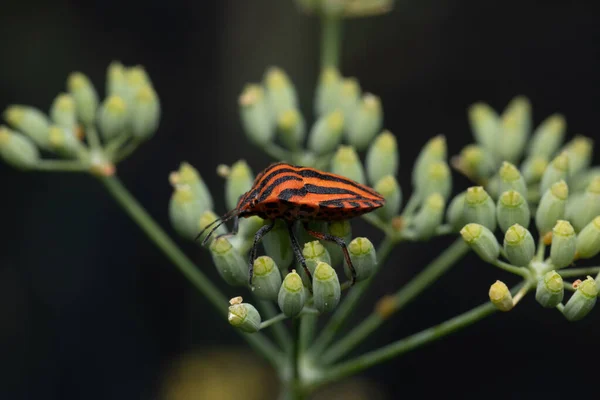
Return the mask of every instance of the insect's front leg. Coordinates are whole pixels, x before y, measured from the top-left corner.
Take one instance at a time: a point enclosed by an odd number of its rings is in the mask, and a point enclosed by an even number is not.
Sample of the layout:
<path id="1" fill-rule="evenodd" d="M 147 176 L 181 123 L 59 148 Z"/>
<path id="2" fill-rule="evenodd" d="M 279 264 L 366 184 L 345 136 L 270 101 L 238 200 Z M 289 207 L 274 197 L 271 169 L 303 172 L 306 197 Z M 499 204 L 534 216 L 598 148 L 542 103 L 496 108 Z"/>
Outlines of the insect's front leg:
<path id="1" fill-rule="evenodd" d="M 220 234 L 216 236 L 215 240 L 221 238 L 225 237 L 226 238 L 237 235 L 237 234 L 239 230 L 239 222 L 240 218 L 236 215 L 233 220 L 233 227 L 231 232 Z"/>
<path id="2" fill-rule="evenodd" d="M 288 222 L 288 231 L 290 236 L 292 247 L 297 259 L 301 264 L 305 273 L 307 276 L 309 283 L 309 290 L 312 294 L 312 275 L 307 267 L 305 259 L 302 253 L 302 251 L 298 241 L 295 236 L 293 229 L 293 222 Z"/>
<path id="3" fill-rule="evenodd" d="M 253 265 L 256 258 L 257 250 L 258 245 L 263 236 L 267 234 L 268 232 L 272 230 L 275 224 L 275 220 L 272 220 L 270 224 L 262 226 L 255 234 L 254 239 L 253 245 L 250 251 L 249 262 L 249 284 L 252 288 Z"/>

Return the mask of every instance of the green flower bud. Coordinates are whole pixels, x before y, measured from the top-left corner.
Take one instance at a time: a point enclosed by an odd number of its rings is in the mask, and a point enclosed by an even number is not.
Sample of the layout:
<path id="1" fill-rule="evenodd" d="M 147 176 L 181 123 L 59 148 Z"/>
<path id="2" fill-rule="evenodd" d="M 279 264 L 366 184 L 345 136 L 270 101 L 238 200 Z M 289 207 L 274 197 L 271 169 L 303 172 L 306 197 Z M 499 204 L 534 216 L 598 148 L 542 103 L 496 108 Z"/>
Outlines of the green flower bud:
<path id="1" fill-rule="evenodd" d="M 385 221 L 390 220 L 393 216 L 398 215 L 401 206 L 402 198 L 402 194 L 401 189 L 395 177 L 391 175 L 383 177 L 373 188 L 384 197 L 386 202 L 384 206 L 376 210 L 375 213 L 381 217 Z"/>
<path id="2" fill-rule="evenodd" d="M 299 314 L 302 310 L 306 301 L 307 296 L 306 291 L 301 278 L 294 269 L 292 272 L 288 273 L 283 282 L 279 291 L 278 298 L 278 304 L 282 312 L 289 317 L 293 317 Z"/>
<path id="3" fill-rule="evenodd" d="M 178 234 L 187 239 L 192 240 L 198 235 L 198 225 L 201 215 L 208 209 L 194 193 L 192 189 L 189 185 L 176 185 L 169 202 L 169 216 L 171 223 Z"/>
<path id="4" fill-rule="evenodd" d="M 231 300 L 228 315 L 228 320 L 231 325 L 244 332 L 249 333 L 253 333 L 260 330 L 261 318 L 259 313 L 254 306 L 248 303 L 241 303 L 242 300 L 240 296 L 239 298 Z"/>
<path id="5" fill-rule="evenodd" d="M 350 146 L 341 145 L 333 157 L 331 165 L 331 172 L 348 178 L 360 183 L 365 184 L 366 182 L 364 169 L 354 148 Z"/>
<path id="6" fill-rule="evenodd" d="M 535 251 L 535 245 L 534 240 L 530 232 L 522 226 L 518 224 L 515 224 L 506 231 L 504 239 L 504 248 L 508 260 L 515 266 L 528 266 L 531 260 L 533 259 Z"/>
<path id="7" fill-rule="evenodd" d="M 182 162 L 180 165 L 179 170 L 170 174 L 169 179 L 170 183 L 174 186 L 179 185 L 187 185 L 191 189 L 194 199 L 196 199 L 202 204 L 202 208 L 205 210 L 213 208 L 213 202 L 211 194 L 208 188 L 195 168 L 187 162 Z"/>
<path id="8" fill-rule="evenodd" d="M 331 259 L 329 253 L 322 243 L 317 240 L 313 240 L 315 241 L 308 242 L 304 244 L 303 252 L 302 253 L 306 263 L 308 269 L 314 276 L 314 271 L 317 265 L 321 262 L 329 264 L 331 263 Z"/>
<path id="9" fill-rule="evenodd" d="M 537 228 L 540 234 L 543 235 L 550 231 L 558 220 L 564 218 L 566 204 L 569 193 L 567 184 L 562 180 L 555 183 L 543 194 L 537 209 L 535 219 Z"/>
<path id="10" fill-rule="evenodd" d="M 365 150 L 369 145 L 377 133 L 380 131 L 383 119 L 381 103 L 379 97 L 367 92 L 363 97 L 345 130 L 347 138 L 349 144 L 353 145 L 357 150 Z"/>
<path id="11" fill-rule="evenodd" d="M 215 221 L 219 217 L 211 210 L 206 210 L 200 217 L 199 222 L 197 227 L 199 232 L 203 231 L 207 226 Z M 215 231 L 211 237 L 211 241 L 219 235 L 225 234 L 227 233 L 227 229 L 225 225 L 220 225 Z M 211 230 L 207 230 L 199 237 L 197 243 L 202 243 L 202 242 Z M 235 236 L 229 239 L 235 239 Z"/>
<path id="12" fill-rule="evenodd" d="M 49 128 L 49 144 L 51 149 L 57 153 L 69 157 L 74 157 L 85 152 L 85 147 L 75 135 L 73 129 L 67 129 L 54 125 Z"/>
<path id="13" fill-rule="evenodd" d="M 576 137 L 566 144 L 564 150 L 569 157 L 569 176 L 573 176 L 582 171 L 587 169 L 592 161 L 593 149 L 593 140 L 587 137 L 578 134 Z"/>
<path id="14" fill-rule="evenodd" d="M 286 73 L 280 67 L 271 67 L 265 72 L 264 85 L 266 89 L 272 117 L 275 121 L 284 111 L 298 107 L 298 102 L 295 88 Z"/>
<path id="15" fill-rule="evenodd" d="M 463 216 L 465 221 L 477 223 L 483 225 L 492 231 L 496 230 L 496 207 L 493 201 L 486 191 L 480 186 L 476 186 L 468 188 L 466 194 L 464 202 Z"/>
<path id="16" fill-rule="evenodd" d="M 253 238 L 257 231 L 263 226 L 265 221 L 261 218 L 257 216 L 250 216 L 252 217 L 242 218 L 239 221 L 239 226 L 238 237 L 245 239 L 249 238 Z"/>
<path id="17" fill-rule="evenodd" d="M 300 147 L 306 135 L 306 129 L 304 119 L 297 109 L 289 109 L 279 114 L 277 122 L 279 136 L 283 144 L 290 149 L 294 150 Z"/>
<path id="18" fill-rule="evenodd" d="M 321 155 L 332 152 L 339 144 L 342 138 L 344 123 L 344 115 L 341 110 L 337 109 L 320 117 L 313 126 L 310 132 L 308 140 L 308 148 L 316 153 Z"/>
<path id="19" fill-rule="evenodd" d="M 566 124 L 564 116 L 557 114 L 553 114 L 545 119 L 536 129 L 534 132 L 528 148 L 528 154 L 531 156 L 537 156 L 548 159 L 554 156 L 563 141 L 566 130 Z"/>
<path id="20" fill-rule="evenodd" d="M 67 82 L 68 91 L 74 99 L 77 112 L 78 119 L 86 125 L 90 125 L 94 122 L 99 101 L 97 93 L 89 78 L 80 72 L 74 72 L 69 75 Z"/>
<path id="21" fill-rule="evenodd" d="M 480 257 L 484 261 L 491 263 L 497 260 L 500 252 L 500 246 L 494 234 L 486 227 L 482 225 L 474 223 L 469 223 L 462 228 L 460 232 L 463 239 Z"/>
<path id="22" fill-rule="evenodd" d="M 145 85 L 136 91 L 132 101 L 130 114 L 131 130 L 133 136 L 138 139 L 145 140 L 149 139 L 155 133 L 158 128 L 161 111 L 159 100 L 157 95 L 151 85 Z"/>
<path id="23" fill-rule="evenodd" d="M 341 84 L 339 98 L 339 107 L 343 112 L 344 116 L 344 120 L 347 126 L 349 121 L 352 121 L 355 111 L 359 104 L 361 92 L 360 86 L 358 82 L 355 78 L 343 78 Z"/>
<path id="24" fill-rule="evenodd" d="M 397 175 L 399 164 L 399 156 L 397 146 L 397 141 L 394 135 L 390 131 L 386 130 L 377 136 L 371 145 L 366 155 L 366 168 L 370 184 L 376 184 L 382 178 L 387 175 Z"/>
<path id="25" fill-rule="evenodd" d="M 352 231 L 350 222 L 347 220 L 342 221 L 334 221 L 327 224 L 327 231 L 330 235 L 338 237 L 343 239 L 347 245 L 352 239 Z M 336 243 L 328 241 L 322 241 L 330 256 L 331 261 L 330 265 L 335 266 L 340 264 L 344 258 L 343 253 L 340 247 Z"/>
<path id="26" fill-rule="evenodd" d="M 377 265 L 376 251 L 371 241 L 364 237 L 358 237 L 349 242 L 348 249 L 353 266 L 356 272 L 356 280 L 357 282 L 365 280 L 371 277 L 375 272 Z M 352 279 L 352 274 L 347 264 L 344 261 L 344 270 L 345 274 L 348 279 Z"/>
<path id="27" fill-rule="evenodd" d="M 564 291 L 563 278 L 555 271 L 553 270 L 548 272 L 538 280 L 536 291 L 536 300 L 545 308 L 553 308 L 562 302 L 564 295 Z"/>
<path id="28" fill-rule="evenodd" d="M 122 63 L 117 61 L 113 61 L 107 68 L 106 77 L 106 92 L 107 96 L 111 96 L 116 95 L 126 99 L 128 89 L 127 84 L 126 72 L 125 68 Z"/>
<path id="29" fill-rule="evenodd" d="M 271 141 L 275 134 L 275 127 L 272 121 L 268 102 L 266 100 L 264 91 L 261 86 L 254 84 L 247 84 L 244 88 L 238 100 L 240 111 L 241 122 L 245 133 L 251 141 L 258 145 L 263 145 Z"/>
<path id="30" fill-rule="evenodd" d="M 509 311 L 513 308 L 513 299 L 511 294 L 507 286 L 501 281 L 497 280 L 494 284 L 492 284 L 489 290 L 489 296 L 490 300 L 499 310 L 504 312 Z"/>
<path id="31" fill-rule="evenodd" d="M 501 160 L 505 160 L 514 163 L 521 157 L 528 139 L 531 127 L 531 106 L 529 100 L 522 96 L 517 96 L 511 101 L 502 115 L 501 120 L 501 129 L 502 135 L 496 144 L 497 148 L 496 152 Z"/>
<path id="32" fill-rule="evenodd" d="M 282 271 L 287 271 L 289 266 L 291 265 L 294 259 L 294 255 L 291 244 L 287 227 L 283 221 L 277 221 L 274 228 L 267 234 L 263 237 L 262 241 L 266 254 L 274 260 L 274 261 Z"/>
<path id="33" fill-rule="evenodd" d="M 478 144 L 479 144 L 491 154 L 495 154 L 496 150 L 496 143 L 498 135 L 500 131 L 500 119 L 497 113 L 488 105 L 484 103 L 475 103 L 468 108 L 468 116 L 471 129 Z"/>
<path id="34" fill-rule="evenodd" d="M 226 181 L 225 190 L 226 204 L 229 210 L 236 207 L 239 200 L 240 196 L 247 192 L 253 186 L 254 177 L 252 172 L 245 160 L 239 160 L 231 166 L 231 169 Z"/>
<path id="35" fill-rule="evenodd" d="M 541 179 L 548 165 L 548 161 L 546 158 L 539 156 L 531 156 L 525 160 L 521 166 L 522 174 L 524 179 L 527 184 L 538 183 Z"/>
<path id="36" fill-rule="evenodd" d="M 129 96 L 124 96 L 124 98 L 130 98 L 134 96 L 140 88 L 147 86 L 151 86 L 152 88 L 152 83 L 148 75 L 143 66 L 138 65 L 136 66 L 128 67 L 125 71 L 125 77 L 128 90 L 130 92 Z"/>
<path id="37" fill-rule="evenodd" d="M 571 188 L 573 193 L 583 191 L 587 188 L 591 181 L 600 176 L 600 166 L 596 166 L 591 168 L 586 171 L 582 171 L 573 178 L 571 184 Z"/>
<path id="38" fill-rule="evenodd" d="M 98 124 L 101 132 L 106 140 L 111 139 L 119 135 L 124 133 L 127 121 L 127 106 L 124 100 L 118 96 L 114 95 L 105 99 L 100 107 L 98 117 Z"/>
<path id="39" fill-rule="evenodd" d="M 568 178 L 569 164 L 569 156 L 564 152 L 559 155 L 549 164 L 544 173 L 541 179 L 540 186 L 540 193 L 544 193 L 555 183 L 562 180 L 566 180 Z"/>
<path id="40" fill-rule="evenodd" d="M 60 93 L 54 100 L 50 109 L 50 117 L 55 124 L 65 129 L 75 129 L 77 123 L 75 103 L 73 98 L 71 95 L 64 93 Z"/>
<path id="41" fill-rule="evenodd" d="M 496 214 L 498 223 L 502 231 L 505 232 L 514 224 L 518 224 L 526 228 L 529 226 L 531 216 L 528 204 L 523 196 L 518 191 L 510 190 L 505 192 L 499 197 L 496 208 Z"/>
<path id="42" fill-rule="evenodd" d="M 49 141 L 48 134 L 49 122 L 45 114 L 36 108 L 28 106 L 14 105 L 8 107 L 4 113 L 5 120 L 14 128 L 19 130 L 30 138 L 42 149 L 49 149 Z"/>
<path id="43" fill-rule="evenodd" d="M 249 279 L 249 270 L 247 262 L 235 249 L 226 237 L 221 237 L 213 240 L 210 245 L 210 249 L 213 261 L 219 273 L 226 283 L 233 286 L 247 286 Z"/>
<path id="44" fill-rule="evenodd" d="M 252 284 L 252 291 L 259 298 L 267 300 L 277 300 L 280 288 L 282 284 L 282 280 L 280 271 L 274 261 L 269 256 L 259 256 L 254 262 Z"/>
<path id="45" fill-rule="evenodd" d="M 321 116 L 330 113 L 338 107 L 339 103 L 339 95 L 341 87 L 341 77 L 339 71 L 333 67 L 325 67 L 321 72 L 318 84 L 316 90 L 315 98 L 314 102 L 315 106 L 315 114 Z"/>
<path id="46" fill-rule="evenodd" d="M 592 277 L 589 277 L 578 286 L 576 291 L 568 301 L 563 310 L 563 315 L 570 321 L 577 321 L 583 318 L 592 310 L 596 303 L 596 299 L 598 294 L 598 290 L 596 282 Z"/>
<path id="47" fill-rule="evenodd" d="M 491 155 L 480 145 L 471 144 L 463 148 L 459 156 L 453 158 L 452 163 L 455 168 L 469 178 L 474 180 L 488 178 L 494 171 L 495 167 Z"/>
<path id="48" fill-rule="evenodd" d="M 576 231 L 580 231 L 595 217 L 600 214 L 600 176 L 591 181 L 586 190 L 582 195 L 577 197 L 572 205 L 570 204 L 567 205 L 569 219 Z"/>
<path id="49" fill-rule="evenodd" d="M 438 135 L 427 142 L 417 157 L 412 173 L 412 182 L 414 187 L 423 186 L 425 181 L 427 181 L 430 171 L 431 164 L 446 160 L 447 153 L 446 138 L 442 135 Z"/>
<path id="50" fill-rule="evenodd" d="M 591 258 L 600 253 L 600 216 L 598 216 L 581 230 L 577 236 L 576 251 L 577 258 L 582 258 L 584 259 Z"/>
<path id="51" fill-rule="evenodd" d="M 450 203 L 447 210 L 447 222 L 451 225 L 454 232 L 458 232 L 465 225 L 464 212 L 464 204 L 466 195 L 466 191 L 463 191 L 455 196 Z"/>
<path id="52" fill-rule="evenodd" d="M 19 133 L 11 131 L 11 130 L 4 126 L 0 126 L 0 156 L 6 163 L 16 168 L 24 170 L 34 168 L 39 160 L 39 153 L 37 148 L 31 139 Z"/>
<path id="53" fill-rule="evenodd" d="M 440 226 L 442 222 L 444 214 L 445 200 L 439 193 L 434 193 L 427 197 L 424 203 L 417 214 L 415 216 L 413 222 L 413 227 L 419 239 L 426 240 L 430 238 L 435 234 L 436 228 Z"/>
<path id="54" fill-rule="evenodd" d="M 341 295 L 341 289 L 339 280 L 336 272 L 330 265 L 324 262 L 320 262 L 315 269 L 313 276 L 313 298 L 315 308 L 322 313 L 331 311 L 336 308 L 339 303 Z"/>
<path id="55" fill-rule="evenodd" d="M 518 192 L 525 197 L 527 194 L 527 189 L 525 181 L 518 169 L 512 164 L 504 161 L 499 171 L 500 182 L 500 186 L 499 190 L 501 194 L 509 190 L 514 190 Z"/>
<path id="56" fill-rule="evenodd" d="M 552 241 L 550 255 L 552 263 L 557 269 L 565 267 L 571 264 L 575 258 L 577 238 L 574 230 L 571 224 L 568 221 L 558 220 L 552 231 Z"/>
<path id="57" fill-rule="evenodd" d="M 422 198 L 426 198 L 433 193 L 439 193 L 446 200 L 451 193 L 452 187 L 452 178 L 450 169 L 445 161 L 439 161 L 430 164 L 427 175 L 425 176 L 423 181 L 419 182 L 416 187 L 417 191 Z"/>

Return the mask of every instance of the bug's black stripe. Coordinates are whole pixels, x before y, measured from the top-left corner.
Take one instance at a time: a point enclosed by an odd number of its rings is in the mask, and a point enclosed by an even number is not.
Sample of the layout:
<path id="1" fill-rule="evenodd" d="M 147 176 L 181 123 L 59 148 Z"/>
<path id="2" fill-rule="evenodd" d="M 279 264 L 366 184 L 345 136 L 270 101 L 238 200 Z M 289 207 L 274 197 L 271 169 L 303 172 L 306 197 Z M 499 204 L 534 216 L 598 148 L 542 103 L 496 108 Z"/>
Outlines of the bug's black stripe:
<path id="1" fill-rule="evenodd" d="M 286 189 L 280 192 L 278 199 L 284 201 L 288 201 L 291 197 L 298 196 L 303 197 L 307 195 L 306 189 L 303 186 L 302 188 L 292 189 Z"/>
<path id="2" fill-rule="evenodd" d="M 303 182 L 302 178 L 301 178 L 296 175 L 285 175 L 280 177 L 279 177 L 274 180 L 268 187 L 264 189 L 259 199 L 259 202 L 264 201 L 272 192 L 277 187 L 285 182 L 293 180 Z M 306 191 L 304 191 L 304 195 L 306 195 Z M 281 195 L 277 198 L 281 199 Z"/>
<path id="3" fill-rule="evenodd" d="M 350 201 L 349 203 L 352 207 L 356 208 L 360 207 L 360 203 L 354 202 L 355 201 Z"/>
<path id="4" fill-rule="evenodd" d="M 304 187 L 308 193 L 317 194 L 333 194 L 331 195 L 340 194 L 346 194 L 356 196 L 360 196 L 360 194 L 350 190 L 342 188 L 321 186 L 310 184 L 305 184 Z"/>
<path id="5" fill-rule="evenodd" d="M 252 198 L 260 194 L 263 190 L 268 184 L 271 180 L 281 174 L 293 174 L 299 176 L 296 169 L 288 168 L 283 168 L 276 171 L 262 175 L 264 176 L 256 186 L 252 189 L 248 197 Z M 267 168 L 266 172 L 270 171 L 273 168 Z M 280 163 L 274 166 L 281 165 L 286 165 L 282 163 Z"/>
<path id="6" fill-rule="evenodd" d="M 321 207 L 325 207 L 330 208 L 333 206 L 334 207 L 340 208 L 344 207 L 343 201 L 341 200 L 326 200 L 328 201 L 323 201 L 319 202 L 319 206 Z"/>
<path id="7" fill-rule="evenodd" d="M 374 197 L 381 198 L 381 195 L 376 192 L 367 186 L 361 185 L 351 180 L 325 174 L 323 174 L 313 169 L 307 169 L 303 168 L 296 172 L 303 177 L 314 178 L 322 180 L 343 183 L 349 185 L 366 192 L 374 196 Z"/>

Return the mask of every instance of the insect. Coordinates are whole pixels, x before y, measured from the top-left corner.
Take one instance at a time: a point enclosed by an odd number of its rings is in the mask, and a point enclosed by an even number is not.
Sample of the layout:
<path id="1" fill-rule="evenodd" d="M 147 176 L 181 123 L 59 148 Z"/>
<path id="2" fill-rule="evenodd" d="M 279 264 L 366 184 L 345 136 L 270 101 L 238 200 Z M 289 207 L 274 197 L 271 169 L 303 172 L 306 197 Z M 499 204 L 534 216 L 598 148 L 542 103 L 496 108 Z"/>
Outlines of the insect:
<path id="1" fill-rule="evenodd" d="M 249 259 L 249 282 L 252 287 L 253 264 L 256 258 L 258 245 L 263 236 L 273 229 L 276 220 L 281 219 L 286 221 L 294 254 L 302 266 L 310 282 L 312 282 L 311 274 L 307 267 L 298 241 L 294 233 L 293 226 L 296 221 L 302 222 L 307 233 L 317 239 L 334 242 L 341 247 L 344 257 L 352 276 L 351 285 L 355 283 L 356 271 L 352 263 L 344 239 L 309 229 L 308 222 L 315 221 L 333 221 L 346 220 L 369 212 L 383 206 L 385 201 L 381 195 L 372 189 L 342 176 L 317 170 L 313 168 L 292 165 L 284 162 L 278 162 L 270 165 L 255 178 L 252 188 L 241 196 L 236 207 L 209 224 L 197 235 L 196 240 L 209 228 L 213 226 L 202 242 L 204 246 L 216 229 L 225 222 L 234 219 L 233 232 L 216 237 L 234 235 L 238 232 L 239 218 L 257 216 L 270 222 L 264 225 L 256 232 Z"/>

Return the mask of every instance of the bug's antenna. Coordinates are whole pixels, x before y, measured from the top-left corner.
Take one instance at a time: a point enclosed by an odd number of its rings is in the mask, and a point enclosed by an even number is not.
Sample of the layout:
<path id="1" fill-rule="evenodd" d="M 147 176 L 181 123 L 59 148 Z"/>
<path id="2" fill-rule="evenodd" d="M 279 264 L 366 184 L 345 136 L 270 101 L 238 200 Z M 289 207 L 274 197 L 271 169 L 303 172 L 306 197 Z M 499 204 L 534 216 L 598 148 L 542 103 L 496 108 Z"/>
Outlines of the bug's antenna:
<path id="1" fill-rule="evenodd" d="M 208 240 L 214 232 L 217 229 L 224 223 L 239 214 L 239 212 L 237 208 L 228 212 L 222 216 L 216 219 L 203 228 L 195 238 L 194 240 L 198 240 L 202 235 L 205 231 L 215 224 L 218 223 L 217 225 L 213 227 L 205 238 L 202 242 L 202 245 L 205 245 Z"/>

